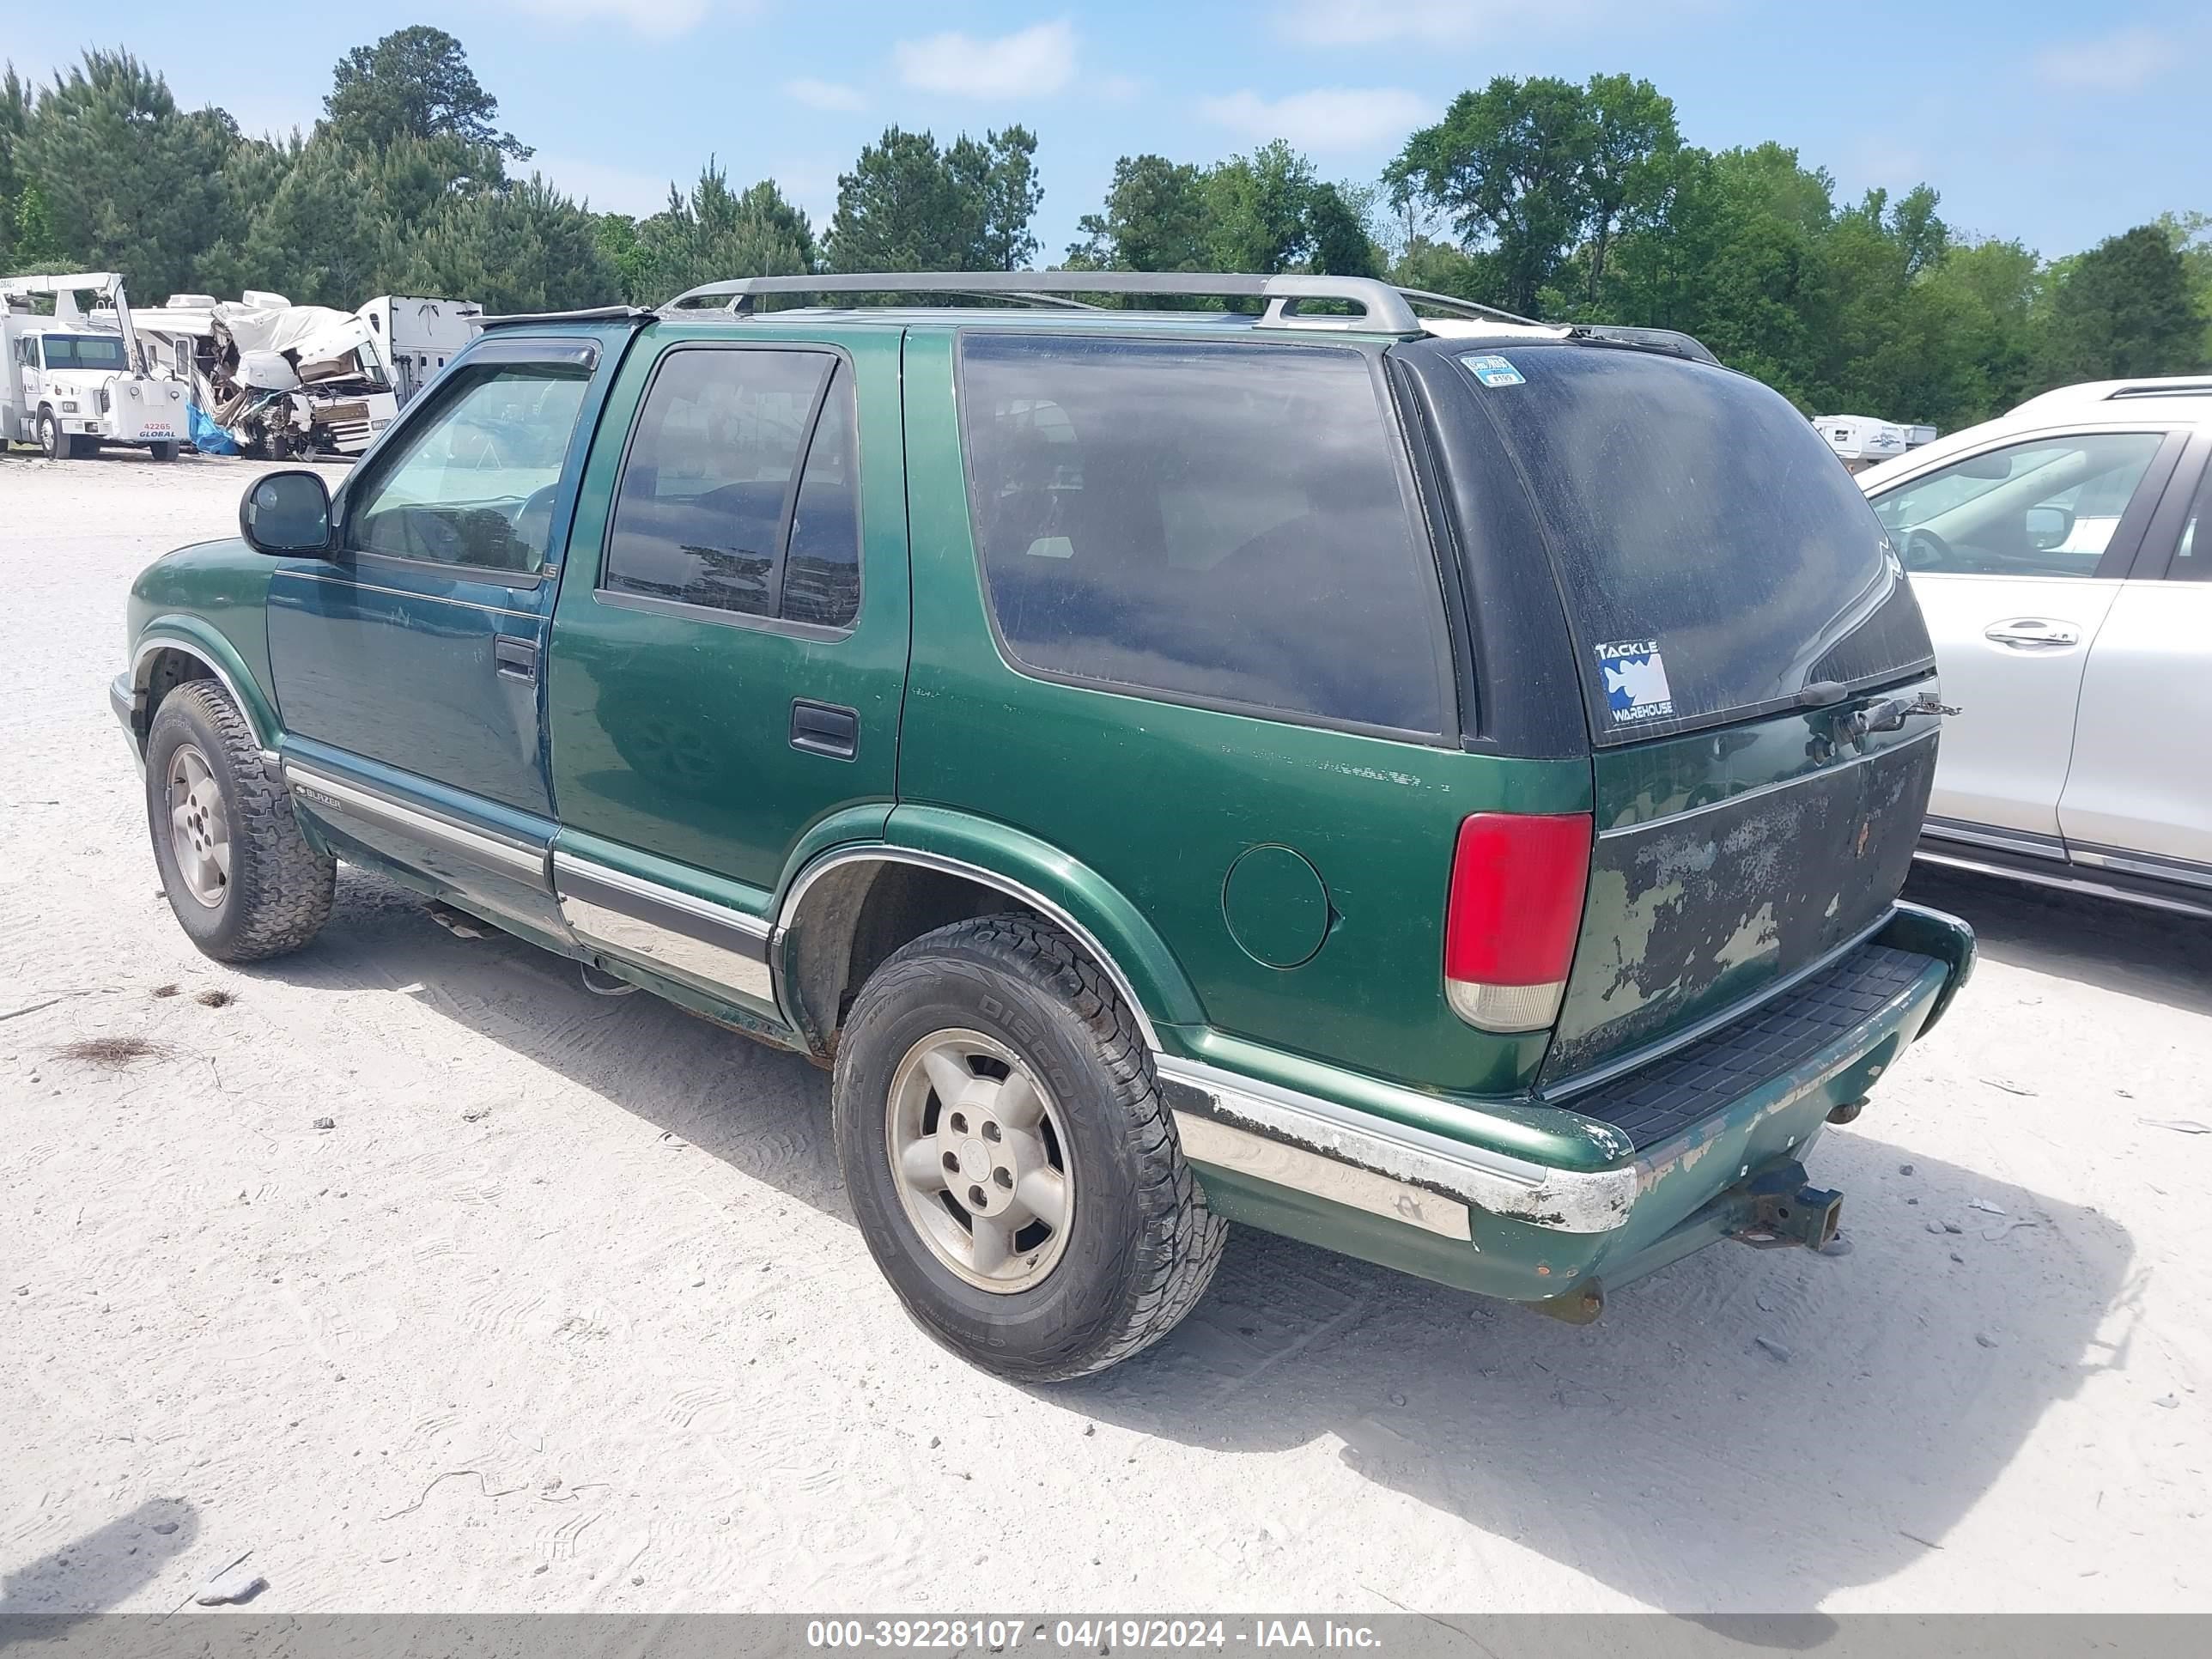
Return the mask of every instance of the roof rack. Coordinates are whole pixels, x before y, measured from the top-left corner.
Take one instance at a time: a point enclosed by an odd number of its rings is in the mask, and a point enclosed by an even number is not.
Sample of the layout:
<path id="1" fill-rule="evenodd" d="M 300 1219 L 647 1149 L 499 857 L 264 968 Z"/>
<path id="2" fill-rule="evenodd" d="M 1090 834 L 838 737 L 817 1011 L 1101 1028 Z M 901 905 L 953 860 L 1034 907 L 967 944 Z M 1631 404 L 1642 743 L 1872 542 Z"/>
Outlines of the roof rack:
<path id="1" fill-rule="evenodd" d="M 477 319 L 481 330 L 532 325 L 605 321 L 628 321 L 635 325 L 654 318 L 654 312 L 627 304 L 566 311 L 515 313 L 482 317 Z"/>
<path id="2" fill-rule="evenodd" d="M 2124 400 L 2165 397 L 2197 397 L 2212 396 L 2212 379 L 2185 377 L 2168 377 L 2120 385 L 2106 394 L 2107 400 Z"/>
<path id="3" fill-rule="evenodd" d="M 1262 276 L 1246 273 L 1146 273 L 1121 271 L 1025 270 L 1007 272 L 907 272 L 785 276 L 744 278 L 702 285 L 682 293 L 660 309 L 663 316 L 714 300 L 735 316 L 753 314 L 765 296 L 896 294 L 1001 298 L 1025 303 L 1085 307 L 1079 296 L 1090 294 L 1261 298 L 1269 302 L 1256 327 L 1358 326 L 1388 333 L 1414 334 L 1423 331 L 1409 300 L 1518 322 L 1527 320 L 1468 302 L 1395 288 L 1373 278 L 1304 275 Z M 1300 316 L 1302 304 L 1321 301 L 1350 302 L 1364 313 L 1360 319 Z"/>

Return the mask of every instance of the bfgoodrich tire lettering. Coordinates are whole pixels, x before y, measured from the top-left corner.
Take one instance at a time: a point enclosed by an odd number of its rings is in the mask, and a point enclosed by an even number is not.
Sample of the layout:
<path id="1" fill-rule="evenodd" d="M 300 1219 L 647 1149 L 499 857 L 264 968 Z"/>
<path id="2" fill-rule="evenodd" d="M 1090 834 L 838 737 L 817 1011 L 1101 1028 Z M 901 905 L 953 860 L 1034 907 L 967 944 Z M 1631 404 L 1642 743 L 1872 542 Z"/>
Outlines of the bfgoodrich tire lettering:
<path id="1" fill-rule="evenodd" d="M 864 986 L 840 1039 L 832 1103 L 838 1158 L 859 1225 L 872 1253 L 914 1319 L 941 1343 L 979 1366 L 1017 1381 L 1072 1379 L 1107 1368 L 1164 1336 L 1189 1311 L 1212 1277 L 1225 1237 L 1226 1224 L 1207 1211 L 1158 1091 L 1150 1054 L 1128 1010 L 1101 973 L 1058 931 L 1026 916 L 999 915 L 957 923 L 913 941 L 889 957 Z M 896 1070 L 920 1043 L 945 1031 L 980 1032 L 1014 1052 L 1051 1095 L 1075 1192 L 1068 1230 L 1055 1265 L 1031 1286 L 1010 1293 L 978 1288 L 947 1267 L 908 1218 L 886 1148 L 886 1109 Z"/>
<path id="2" fill-rule="evenodd" d="M 227 963 L 264 959 L 300 949 L 316 935 L 330 915 L 334 894 L 335 863 L 307 842 L 293 815 L 290 799 L 274 765 L 266 762 L 244 715 L 216 683 L 202 680 L 181 684 L 163 701 L 153 723 L 147 748 L 146 788 L 149 828 L 165 892 L 179 924 L 203 953 Z M 207 836 L 208 811 L 186 811 L 194 822 L 180 829 L 175 818 L 180 801 L 173 800 L 172 780 L 205 779 L 227 851 L 227 869 L 219 881 L 185 868 L 178 848 L 194 836 Z"/>

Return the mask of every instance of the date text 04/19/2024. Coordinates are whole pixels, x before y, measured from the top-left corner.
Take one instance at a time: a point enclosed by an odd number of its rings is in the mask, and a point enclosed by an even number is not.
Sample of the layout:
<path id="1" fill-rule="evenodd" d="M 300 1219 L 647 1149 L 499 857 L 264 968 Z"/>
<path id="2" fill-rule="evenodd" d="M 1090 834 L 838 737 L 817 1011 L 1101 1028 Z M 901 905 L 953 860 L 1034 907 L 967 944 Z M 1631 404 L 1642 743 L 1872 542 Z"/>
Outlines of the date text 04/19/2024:
<path id="1" fill-rule="evenodd" d="M 1382 1644 L 1371 1626 L 1328 1620 L 1249 1618 L 1238 1620 L 1122 1617 L 1083 1619 L 961 1618 L 877 1620 L 832 1619 L 809 1620 L 805 1636 L 808 1648 L 818 1650 L 928 1650 L 982 1648 L 990 1652 L 1013 1651 L 1027 1645 L 1054 1650 L 1097 1652 L 1128 1649 L 1376 1650 Z"/>

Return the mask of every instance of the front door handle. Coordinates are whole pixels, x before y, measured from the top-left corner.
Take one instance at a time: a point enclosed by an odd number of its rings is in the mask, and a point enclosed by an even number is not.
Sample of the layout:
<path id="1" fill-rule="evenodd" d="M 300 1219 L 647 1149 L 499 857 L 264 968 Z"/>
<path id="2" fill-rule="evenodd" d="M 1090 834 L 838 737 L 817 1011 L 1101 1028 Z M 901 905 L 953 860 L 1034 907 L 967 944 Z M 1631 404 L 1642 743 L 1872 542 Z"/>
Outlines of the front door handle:
<path id="1" fill-rule="evenodd" d="M 1984 637 L 1995 643 L 2030 650 L 2070 647 L 2081 643 L 2081 630 L 2070 623 L 2030 617 L 2012 619 L 1992 624 L 1985 632 Z"/>
<path id="2" fill-rule="evenodd" d="M 794 750 L 849 760 L 856 756 L 859 731 L 857 710 L 798 698 L 793 702 L 789 739 Z"/>
<path id="3" fill-rule="evenodd" d="M 513 636 L 495 635 L 494 639 L 494 658 L 495 672 L 501 677 L 524 681 L 535 681 L 538 665 L 538 647 L 533 641 Z"/>

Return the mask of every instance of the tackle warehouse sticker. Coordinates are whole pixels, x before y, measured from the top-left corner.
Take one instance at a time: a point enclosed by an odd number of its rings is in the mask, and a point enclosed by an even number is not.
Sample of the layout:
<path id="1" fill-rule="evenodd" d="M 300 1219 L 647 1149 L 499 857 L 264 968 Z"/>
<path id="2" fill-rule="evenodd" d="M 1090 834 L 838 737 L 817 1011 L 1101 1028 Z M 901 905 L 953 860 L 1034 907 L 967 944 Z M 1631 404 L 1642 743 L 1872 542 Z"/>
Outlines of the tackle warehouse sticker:
<path id="1" fill-rule="evenodd" d="M 1525 378 L 1506 357 L 1494 354 L 1468 356 L 1462 359 L 1482 386 L 1488 387 L 1500 387 L 1525 384 Z"/>
<path id="2" fill-rule="evenodd" d="M 1674 703 L 1658 641 L 1654 638 L 1601 644 L 1595 648 L 1604 678 L 1607 707 L 1615 725 L 1670 717 L 1674 713 Z"/>

